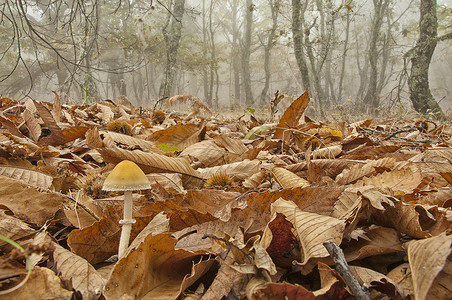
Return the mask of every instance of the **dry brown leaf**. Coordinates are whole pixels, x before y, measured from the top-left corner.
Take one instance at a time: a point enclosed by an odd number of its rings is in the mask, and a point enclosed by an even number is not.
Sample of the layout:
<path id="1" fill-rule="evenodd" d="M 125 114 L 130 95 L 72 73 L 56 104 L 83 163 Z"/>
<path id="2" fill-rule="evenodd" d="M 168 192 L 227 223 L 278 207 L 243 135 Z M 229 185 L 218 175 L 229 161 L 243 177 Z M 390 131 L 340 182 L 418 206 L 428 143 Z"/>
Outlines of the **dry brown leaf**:
<path id="1" fill-rule="evenodd" d="M 190 146 L 199 142 L 203 139 L 204 126 L 201 126 L 201 128 L 194 124 L 177 124 L 166 129 L 157 131 L 147 138 L 148 140 L 153 141 L 157 144 L 168 144 L 171 146 L 175 146 L 180 151 L 181 151 Z"/>
<path id="2" fill-rule="evenodd" d="M 13 212 L 15 216 L 24 221 L 36 224 L 40 226 L 44 225 L 48 220 L 52 219 L 59 208 L 66 199 L 63 196 L 48 192 L 41 192 L 33 188 L 29 188 L 22 184 L 18 180 L 14 180 L 10 178 L 0 175 L 0 204 L 5 206 Z"/>
<path id="3" fill-rule="evenodd" d="M 0 122 L 4 128 L 6 128 L 9 132 L 11 134 L 15 136 L 24 138 L 25 136 L 19 131 L 14 123 L 5 117 L 1 114 L 0 115 Z"/>
<path id="4" fill-rule="evenodd" d="M 193 263 L 198 254 L 189 252 L 182 250 L 174 250 L 174 243 L 169 234 L 160 234 L 152 236 L 147 236 L 141 244 L 118 262 L 115 266 L 105 286 L 104 293 L 106 299 L 118 299 L 125 297 L 156 299 L 155 297 L 176 299 L 180 293 L 180 288 L 186 275 L 190 275 Z"/>
<path id="5" fill-rule="evenodd" d="M 286 216 L 287 220 L 291 222 L 296 230 L 297 234 L 303 254 L 301 261 L 302 266 L 307 263 L 309 259 L 329 256 L 328 252 L 323 245 L 323 242 L 330 241 L 334 241 L 337 245 L 341 244 L 343 234 L 345 227 L 345 222 L 341 220 L 334 218 L 313 213 L 306 212 L 299 209 L 297 205 L 291 201 L 287 201 L 281 198 L 280 198 L 271 205 L 272 213 L 281 213 Z"/>
<path id="6" fill-rule="evenodd" d="M 370 175 L 375 172 L 375 168 L 390 168 L 394 167 L 395 159 L 391 158 L 382 158 L 382 159 L 370 161 L 363 165 L 357 164 L 353 165 L 348 169 L 344 169 L 341 174 L 338 175 L 335 180 L 336 184 L 341 185 L 351 183 L 357 180 Z"/>
<path id="7" fill-rule="evenodd" d="M 331 159 L 337 157 L 342 151 L 342 146 L 340 145 L 333 145 L 335 146 L 330 146 L 314 150 L 313 152 L 312 150 L 311 156 L 313 159 L 317 159 L 322 158 Z"/>
<path id="8" fill-rule="evenodd" d="M 198 280 L 213 267 L 216 263 L 216 261 L 212 259 L 208 259 L 210 260 L 206 260 L 193 263 L 192 269 L 190 274 L 185 276 L 180 286 L 179 293 L 179 295 L 183 295 L 185 290 L 189 287 L 196 283 L 197 279 Z M 188 297 L 183 298 L 188 300 Z"/>
<path id="9" fill-rule="evenodd" d="M 391 196 L 386 195 L 375 189 L 371 188 L 364 188 L 359 191 L 359 192 L 363 197 L 369 201 L 371 206 L 379 210 L 383 211 L 388 207 L 395 207 L 394 203 L 391 199 L 390 200 Z"/>
<path id="10" fill-rule="evenodd" d="M 346 188 L 338 198 L 334 205 L 334 209 L 331 216 L 340 219 L 349 220 L 353 218 L 356 214 L 359 208 L 361 208 L 361 204 L 362 200 L 359 194 L 357 188 Z"/>
<path id="11" fill-rule="evenodd" d="M 25 237 L 30 236 L 35 233 L 35 230 L 33 229 L 27 224 L 20 220 L 14 217 L 7 215 L 4 210 L 0 210 L 0 235 L 1 235 L 15 241 L 19 240 Z M 6 242 L 0 240 L 0 246 L 5 246 Z"/>
<path id="12" fill-rule="evenodd" d="M 288 282 L 278 283 L 267 283 L 264 289 L 260 289 L 253 294 L 253 299 L 260 300 L 279 300 L 316 299 L 348 299 L 352 297 L 345 287 L 345 283 L 341 276 L 334 270 L 325 264 L 319 263 L 318 268 L 320 274 L 321 288 L 311 292 L 301 285 L 286 283 Z"/>
<path id="13" fill-rule="evenodd" d="M 244 187 L 249 188 L 257 188 L 263 181 L 267 172 L 263 169 L 256 173 L 255 173 L 244 180 L 243 185 Z"/>
<path id="14" fill-rule="evenodd" d="M 292 138 L 292 133 L 291 129 L 296 127 L 310 100 L 308 95 L 308 91 L 305 91 L 302 95 L 291 104 L 285 111 L 278 124 L 273 137 L 275 139 L 283 139 L 284 141 L 288 141 Z"/>
<path id="15" fill-rule="evenodd" d="M 97 117 L 101 119 L 104 124 L 106 124 L 113 120 L 114 118 L 114 113 L 110 107 L 106 105 L 98 103 L 97 102 L 96 107 L 102 111 L 97 114 Z"/>
<path id="16" fill-rule="evenodd" d="M 310 184 L 308 181 L 283 168 L 278 167 L 274 167 L 272 171 L 272 174 L 274 177 L 283 188 L 292 188 L 299 187 L 303 188 L 309 186 Z"/>
<path id="17" fill-rule="evenodd" d="M 100 148 L 104 146 L 103 142 L 99 134 L 99 131 L 97 127 L 93 127 L 88 130 L 87 131 L 85 135 L 86 137 L 86 145 L 91 148 Z"/>
<path id="18" fill-rule="evenodd" d="M 451 285 L 452 279 L 452 258 L 449 254 L 444 267 L 438 275 L 433 282 L 428 294 L 426 298 L 429 299 L 449 299 L 452 294 L 452 289 Z"/>
<path id="19" fill-rule="evenodd" d="M 404 263 L 396 267 L 387 274 L 387 277 L 391 279 L 407 294 L 414 296 L 414 291 L 413 286 L 412 275 L 409 264 L 408 263 Z"/>
<path id="20" fill-rule="evenodd" d="M 257 268 L 266 270 L 270 275 L 275 275 L 277 272 L 276 267 L 267 251 L 264 248 L 261 244 L 260 240 L 256 239 L 254 242 L 253 246 L 254 252 L 254 262 Z"/>
<path id="21" fill-rule="evenodd" d="M 380 255 L 397 252 L 403 252 L 402 243 L 400 242 L 401 234 L 394 229 L 372 225 L 369 229 L 365 231 L 365 235 L 366 239 L 351 240 L 348 246 L 343 250 L 347 261 L 349 262 L 376 255 Z"/>
<path id="22" fill-rule="evenodd" d="M 96 201 L 91 198 L 85 194 L 82 190 L 78 190 L 78 191 L 71 195 L 75 198 L 66 197 L 68 201 L 66 201 L 63 206 L 63 212 L 69 222 L 76 228 L 81 229 L 90 226 L 95 222 L 101 219 L 102 211 Z"/>
<path id="23" fill-rule="evenodd" d="M 145 173 L 158 172 L 156 173 L 165 172 L 174 172 L 200 179 L 201 175 L 189 165 L 188 161 L 184 159 L 175 158 L 153 153 L 147 153 L 139 150 L 129 151 L 118 148 L 114 149 L 109 148 L 99 149 L 98 150 L 106 162 L 117 163 L 123 160 L 129 160 L 138 164 Z"/>
<path id="24" fill-rule="evenodd" d="M 247 232 L 252 233 L 263 230 L 271 219 L 270 207 L 273 202 L 280 198 L 287 199 L 295 202 L 300 209 L 304 211 L 329 216 L 333 210 L 333 205 L 337 198 L 343 190 L 343 188 L 331 187 L 308 187 L 302 188 L 285 189 L 277 191 L 255 192 L 245 193 L 240 200 L 247 203 L 247 207 L 242 210 L 234 210 L 231 217 L 230 222 L 236 222 L 245 228 L 248 228 Z"/>
<path id="25" fill-rule="evenodd" d="M 80 292 L 84 299 L 98 299 L 101 295 L 105 282 L 103 278 L 97 272 L 95 268 L 84 259 L 67 250 L 55 243 L 54 242 L 55 248 L 53 254 L 55 265 L 61 279 L 66 282 L 69 282 L 74 290 Z"/>
<path id="26" fill-rule="evenodd" d="M 41 126 L 39 122 L 27 108 L 23 113 L 22 116 L 28 129 L 30 135 L 34 142 L 38 141 L 40 137 L 42 132 L 41 130 Z"/>
<path id="27" fill-rule="evenodd" d="M 226 296 L 232 291 L 238 290 L 242 290 L 246 285 L 246 275 L 241 274 L 237 271 L 230 267 L 235 261 L 232 251 L 230 251 L 224 261 L 220 261 L 221 265 L 212 283 L 201 299 L 207 300 L 214 299 L 221 299 Z M 237 298 L 239 293 L 235 293 Z"/>
<path id="28" fill-rule="evenodd" d="M 192 145 L 186 148 L 181 152 L 180 157 L 194 157 L 199 161 L 206 167 L 210 167 L 227 164 L 233 160 L 234 156 L 224 149 L 217 146 L 213 140 L 206 140 Z"/>
<path id="29" fill-rule="evenodd" d="M 37 299 L 68 299 L 66 300 L 72 299 L 73 292 L 67 290 L 62 287 L 63 285 L 59 277 L 51 270 L 47 268 L 35 266 L 30 276 L 27 281 L 23 286 L 16 290 L 9 296 L 15 299 L 31 299 L 29 300 Z"/>
<path id="30" fill-rule="evenodd" d="M 389 154 L 391 154 L 400 149 L 400 146 L 395 145 L 381 146 L 375 146 L 371 145 L 373 146 L 365 146 L 358 149 L 355 149 L 351 150 L 346 154 L 342 156 L 343 159 L 360 160 L 372 159 L 376 159 L 380 158 Z"/>
<path id="31" fill-rule="evenodd" d="M 371 269 L 366 268 L 357 266 L 350 266 L 350 270 L 357 280 L 367 288 L 372 288 L 394 299 L 399 297 L 404 298 L 409 295 L 397 284 L 393 280 L 386 276 L 382 274 Z"/>
<path id="32" fill-rule="evenodd" d="M 142 243 L 143 243 L 145 238 L 150 235 L 154 235 L 167 232 L 169 231 L 169 220 L 165 214 L 161 212 L 154 217 L 140 232 L 130 244 L 128 248 L 127 253 L 129 253 L 133 250 L 137 248 Z"/>
<path id="33" fill-rule="evenodd" d="M 82 257 L 92 264 L 96 264 L 105 260 L 117 253 L 118 249 L 120 234 L 119 216 L 117 211 L 113 207 L 109 207 L 105 212 L 104 218 L 90 226 L 80 230 L 73 230 L 68 236 L 67 242 L 72 252 Z"/>
<path id="34" fill-rule="evenodd" d="M 177 193 L 185 193 L 185 191 L 183 185 L 182 178 L 181 174 L 175 173 L 152 173 L 146 175 L 148 178 L 152 187 L 155 189 L 159 189 L 161 187 L 165 189 L 165 191 L 172 190 L 173 190 Z"/>
<path id="35" fill-rule="evenodd" d="M 59 96 L 55 91 L 51 91 L 53 92 L 55 96 L 52 113 L 54 118 L 57 123 L 62 121 L 62 106 L 60 101 Z"/>
<path id="36" fill-rule="evenodd" d="M 178 104 L 190 102 L 192 110 L 192 112 L 199 112 L 199 110 L 203 110 L 207 112 L 212 114 L 213 113 L 209 108 L 209 107 L 202 102 L 199 98 L 189 94 L 184 94 L 186 95 L 176 95 L 171 97 L 166 100 L 164 106 L 166 107 L 170 107 Z"/>
<path id="37" fill-rule="evenodd" d="M 414 204 L 409 204 L 393 199 L 394 206 L 386 206 L 384 211 L 378 210 L 374 210 L 373 215 L 377 224 L 388 227 L 393 227 L 401 232 L 417 238 L 425 238 L 433 235 L 437 235 L 446 230 L 450 226 L 450 222 L 445 221 L 445 211 L 439 211 L 436 206 L 431 207 Z"/>
<path id="38" fill-rule="evenodd" d="M 428 162 L 447 162 L 452 163 L 452 149 L 448 148 L 444 148 L 434 147 L 436 148 L 427 149 L 424 156 L 423 161 Z"/>
<path id="39" fill-rule="evenodd" d="M 114 145 L 107 140 L 110 140 L 114 142 L 114 143 L 126 145 L 133 149 L 137 146 L 141 148 L 141 150 L 148 152 L 155 152 L 160 153 L 161 151 L 151 142 L 143 140 L 138 138 L 123 134 L 110 131 L 106 132 L 102 132 L 102 133 L 105 137 L 104 139 L 104 143 L 108 144 L 109 148 L 113 146 Z"/>
<path id="40" fill-rule="evenodd" d="M 220 220 L 211 221 L 187 227 L 177 232 L 173 233 L 173 236 L 178 239 L 175 249 L 181 249 L 193 252 L 202 250 L 211 253 L 218 253 L 218 247 L 214 247 L 215 245 L 210 238 L 204 238 L 207 236 L 211 236 L 219 238 L 224 238 L 226 233 L 229 236 L 236 236 L 239 229 L 239 225 L 232 222 L 224 222 Z"/>
<path id="41" fill-rule="evenodd" d="M 27 185 L 28 185 L 40 188 L 49 189 L 51 186 L 53 181 L 53 177 L 38 171 L 15 167 L 0 165 L 0 174 L 7 177 L 18 180 Z"/>
<path id="42" fill-rule="evenodd" d="M 44 123 L 51 132 L 53 134 L 57 136 L 61 135 L 61 129 L 58 125 L 50 111 L 42 104 L 40 102 L 34 101 L 33 102 L 37 112 L 43 121 Z"/>
<path id="43" fill-rule="evenodd" d="M 314 291 L 314 295 L 319 296 L 326 296 L 331 299 L 336 299 L 349 296 L 349 294 L 345 288 L 345 283 L 341 276 L 339 275 L 337 271 L 331 268 L 327 265 L 319 262 L 318 267 L 320 275 L 321 285 L 321 289 Z"/>
<path id="44" fill-rule="evenodd" d="M 161 212 L 165 212 L 167 214 L 170 221 L 170 232 L 178 231 L 196 224 L 200 224 L 217 219 L 209 214 L 202 213 L 190 208 L 190 204 L 186 202 L 183 196 L 167 200 L 164 202 L 159 202 L 151 203 L 145 206 L 137 212 L 137 221 L 132 231 L 132 236 L 135 230 L 137 234 L 151 221 L 154 216 Z"/>
<path id="45" fill-rule="evenodd" d="M 217 136 L 213 139 L 215 143 L 219 146 L 224 148 L 230 153 L 240 156 L 245 153 L 248 149 L 240 139 L 235 138 L 231 138 L 223 134 Z"/>
<path id="46" fill-rule="evenodd" d="M 64 129 L 62 133 L 63 135 L 63 141 L 60 143 L 62 144 L 73 141 L 85 135 L 89 128 L 88 127 L 78 126 L 74 126 L 69 128 Z"/>
<path id="47" fill-rule="evenodd" d="M 425 299 L 432 284 L 435 278 L 444 267 L 447 259 L 451 252 L 452 236 L 448 236 L 444 233 L 435 237 L 410 242 L 408 245 L 408 259 L 412 274 L 415 298 L 421 300 Z M 451 282 L 449 280 L 448 287 L 449 291 L 452 290 Z"/>
<path id="48" fill-rule="evenodd" d="M 264 289 L 260 289 L 256 291 L 253 295 L 253 300 L 294 300 L 298 299 L 309 300 L 314 300 L 318 298 L 310 291 L 300 285 L 284 282 L 282 283 L 268 283 Z"/>
<path id="49" fill-rule="evenodd" d="M 244 161 L 227 164 L 222 165 L 209 168 L 201 168 L 196 170 L 202 175 L 202 177 L 206 179 L 217 173 L 226 172 L 227 175 L 237 180 L 244 180 L 259 172 L 261 167 L 264 166 L 257 160 L 244 160 Z"/>
<path id="50" fill-rule="evenodd" d="M 398 170 L 387 172 L 373 176 L 374 177 L 365 178 L 357 182 L 355 186 L 369 186 L 373 185 L 382 189 L 389 189 L 396 194 L 405 194 L 412 193 L 415 188 L 421 183 L 422 179 L 421 173 L 418 168 L 414 167 L 409 167 Z"/>
<path id="51" fill-rule="evenodd" d="M 363 163 L 358 161 L 349 160 L 341 159 L 311 159 L 311 163 L 316 165 L 320 168 L 325 172 L 327 176 L 334 178 L 344 170 L 344 169 L 356 164 L 363 165 Z M 293 164 L 291 165 L 285 166 L 285 170 L 286 169 L 292 172 L 297 173 L 308 170 L 307 162 L 302 162 L 300 163 Z"/>

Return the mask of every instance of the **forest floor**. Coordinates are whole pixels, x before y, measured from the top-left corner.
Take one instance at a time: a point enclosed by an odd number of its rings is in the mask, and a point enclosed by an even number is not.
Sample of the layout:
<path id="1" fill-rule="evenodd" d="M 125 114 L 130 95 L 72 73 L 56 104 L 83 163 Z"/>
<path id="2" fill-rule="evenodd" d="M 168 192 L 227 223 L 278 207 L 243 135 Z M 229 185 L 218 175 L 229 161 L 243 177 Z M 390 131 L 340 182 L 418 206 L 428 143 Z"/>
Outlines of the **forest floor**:
<path id="1" fill-rule="evenodd" d="M 20 102 L 6 98 L 0 99 L 0 275 L 0 299 L 74 299 L 334 299 L 450 299 L 452 295 L 452 127 L 450 122 L 395 118 L 323 122 L 303 116 L 311 99 L 304 93 L 273 121 L 258 119 L 250 109 L 240 117 L 227 120 L 198 117 L 201 111 L 214 115 L 198 98 L 187 95 L 175 96 L 166 100 L 166 110 L 180 103 L 187 103 L 193 110 L 185 115 L 136 108 L 125 98 L 82 106 L 62 106 L 56 93 L 54 103 L 30 100 Z M 107 192 L 102 189 L 105 179 L 114 167 L 124 159 L 136 163 L 147 176 L 152 189 L 133 192 L 133 224 L 129 248 L 119 260 L 117 255 L 122 226 L 124 196 L 122 192 Z"/>

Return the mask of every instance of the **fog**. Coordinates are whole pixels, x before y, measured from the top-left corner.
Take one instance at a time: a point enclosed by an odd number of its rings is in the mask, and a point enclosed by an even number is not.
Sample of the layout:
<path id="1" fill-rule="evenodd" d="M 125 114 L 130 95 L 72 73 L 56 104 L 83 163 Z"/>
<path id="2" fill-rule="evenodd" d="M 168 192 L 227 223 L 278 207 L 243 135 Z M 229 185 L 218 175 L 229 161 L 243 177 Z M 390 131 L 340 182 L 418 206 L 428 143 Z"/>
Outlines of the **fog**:
<path id="1" fill-rule="evenodd" d="M 54 1 L 46 3 L 39 1 L 23 1 L 23 8 L 15 1 L 7 0 L 2 6 L 0 32 L 3 42 L 0 46 L 0 96 L 22 100 L 29 97 L 42 101 L 53 101 L 53 91 L 57 92 L 65 104 L 87 104 L 108 99 L 115 100 L 123 94 L 136 106 L 151 107 L 161 98 L 181 94 L 190 94 L 198 97 L 216 112 L 242 111 L 248 107 L 265 112 L 276 91 L 285 95 L 283 102 L 289 102 L 308 88 L 313 103 L 312 110 L 322 115 L 357 113 L 356 107 L 367 113 L 385 114 L 395 110 L 412 111 L 407 81 L 410 75 L 410 49 L 414 48 L 419 38 L 420 1 L 409 0 L 348 1 L 344 2 L 328 0 L 303 1 L 298 9 L 293 1 L 263 0 L 234 0 L 112 1 Z M 445 39 L 438 42 L 429 67 L 429 87 L 434 98 L 449 116 L 452 109 L 452 39 Z M 438 37 L 452 32 L 452 0 L 437 2 Z"/>

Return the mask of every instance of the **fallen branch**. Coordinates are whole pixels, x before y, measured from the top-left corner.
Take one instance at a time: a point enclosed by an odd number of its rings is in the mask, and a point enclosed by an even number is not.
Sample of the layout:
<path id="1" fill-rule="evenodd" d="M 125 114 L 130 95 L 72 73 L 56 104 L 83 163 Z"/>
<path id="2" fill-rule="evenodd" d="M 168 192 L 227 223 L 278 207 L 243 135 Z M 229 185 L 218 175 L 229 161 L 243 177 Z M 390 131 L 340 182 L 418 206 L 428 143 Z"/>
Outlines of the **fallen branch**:
<path id="1" fill-rule="evenodd" d="M 388 135 L 389 134 L 388 133 L 378 130 L 366 127 L 361 127 L 363 126 L 359 127 L 359 128 L 364 130 L 373 132 L 374 133 L 385 135 L 387 135 L 383 140 L 387 140 L 393 137 L 395 137 L 399 139 L 408 141 L 412 142 L 421 143 L 430 143 L 433 141 L 427 140 L 418 140 L 402 137 L 395 136 L 398 134 L 404 132 L 408 132 L 416 129 L 414 129 L 414 128 L 406 130 L 400 130 Z"/>
<path id="2" fill-rule="evenodd" d="M 365 287 L 360 285 L 356 278 L 354 277 L 349 268 L 343 252 L 335 242 L 324 242 L 323 245 L 327 250 L 335 263 L 336 269 L 339 274 L 343 277 L 351 292 L 358 300 L 370 300 L 370 296 L 368 291 Z"/>

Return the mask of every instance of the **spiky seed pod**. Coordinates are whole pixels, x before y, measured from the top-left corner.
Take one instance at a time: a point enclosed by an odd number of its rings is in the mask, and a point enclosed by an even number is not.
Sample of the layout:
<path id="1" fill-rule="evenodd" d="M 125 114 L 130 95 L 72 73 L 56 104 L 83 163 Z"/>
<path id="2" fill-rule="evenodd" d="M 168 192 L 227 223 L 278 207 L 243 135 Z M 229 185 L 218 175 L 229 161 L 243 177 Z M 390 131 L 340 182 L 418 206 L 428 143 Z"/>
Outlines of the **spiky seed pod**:
<path id="1" fill-rule="evenodd" d="M 429 127 L 427 121 L 422 119 L 415 121 L 415 126 L 419 131 L 424 133 L 428 131 Z"/>
<path id="2" fill-rule="evenodd" d="M 157 111 L 154 111 L 151 118 L 153 123 L 156 124 L 162 124 L 166 117 L 166 116 L 164 112 L 160 110 L 155 110 Z"/>
<path id="3" fill-rule="evenodd" d="M 95 172 L 91 173 L 88 173 L 84 176 L 78 180 L 77 185 L 80 189 L 82 189 L 85 193 L 87 195 L 94 199 L 99 199 L 107 197 L 108 193 L 108 192 L 102 190 L 103 184 L 104 181 L 106 176 L 102 174 Z"/>
<path id="4" fill-rule="evenodd" d="M 107 130 L 116 132 L 128 135 L 132 135 L 132 126 L 125 120 L 119 119 L 117 119 L 110 122 L 106 125 L 107 129 Z"/>
<path id="5" fill-rule="evenodd" d="M 206 181 L 205 186 L 206 188 L 213 187 L 225 187 L 230 186 L 233 184 L 233 180 L 232 179 L 225 171 L 221 172 L 218 172 L 214 174 Z"/>
<path id="6" fill-rule="evenodd" d="M 303 150 L 307 150 L 310 146 L 312 150 L 313 150 L 319 147 L 320 143 L 318 139 L 313 136 L 309 138 L 308 138 L 304 141 L 303 142 L 302 146 Z"/>

